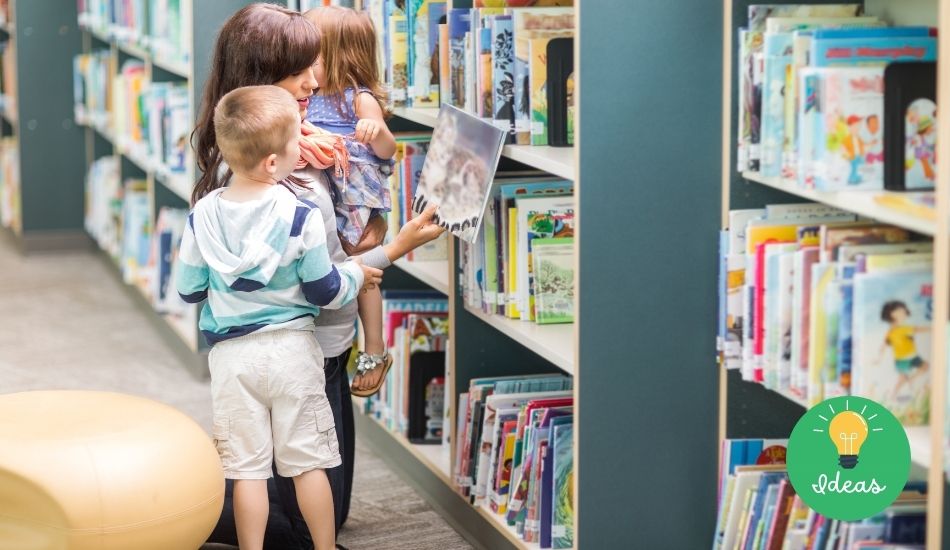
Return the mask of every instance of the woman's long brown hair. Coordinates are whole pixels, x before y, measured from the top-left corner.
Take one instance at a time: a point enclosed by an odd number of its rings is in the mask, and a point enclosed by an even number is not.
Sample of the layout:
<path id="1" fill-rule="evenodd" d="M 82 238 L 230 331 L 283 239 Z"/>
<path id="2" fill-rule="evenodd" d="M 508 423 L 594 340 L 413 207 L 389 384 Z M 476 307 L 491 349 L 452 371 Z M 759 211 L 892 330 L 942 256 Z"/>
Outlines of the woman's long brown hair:
<path id="1" fill-rule="evenodd" d="M 299 13 L 273 4 L 255 3 L 243 8 L 232 16 L 222 27 L 215 45 L 210 73 L 205 85 L 199 116 L 192 137 L 198 166 L 202 173 L 192 193 L 193 204 L 210 192 L 227 184 L 231 176 L 231 171 L 221 174 L 222 156 L 216 144 L 216 136 L 213 121 L 214 109 L 220 99 L 230 91 L 244 86 L 273 84 L 311 67 L 320 52 L 320 38 L 315 26 Z M 290 181 L 298 186 L 303 183 L 291 176 Z"/>
<path id="2" fill-rule="evenodd" d="M 326 82 L 322 83 L 320 93 L 336 101 L 338 110 L 344 115 L 345 89 L 364 87 L 369 89 L 386 117 L 390 115 L 387 95 L 381 83 L 377 61 L 377 45 L 374 28 L 371 20 L 365 12 L 358 12 L 350 8 L 331 6 L 312 9 L 304 15 L 315 23 L 321 36 L 321 52 Z M 352 109 L 355 113 L 358 94 L 354 93 Z"/>

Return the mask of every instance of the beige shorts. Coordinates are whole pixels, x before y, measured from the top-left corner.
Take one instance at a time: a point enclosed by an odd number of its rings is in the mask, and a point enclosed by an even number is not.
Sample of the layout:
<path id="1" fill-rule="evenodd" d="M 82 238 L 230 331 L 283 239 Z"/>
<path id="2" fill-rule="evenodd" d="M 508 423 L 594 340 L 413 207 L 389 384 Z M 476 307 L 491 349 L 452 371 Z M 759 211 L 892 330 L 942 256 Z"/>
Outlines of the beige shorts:
<path id="1" fill-rule="evenodd" d="M 293 477 L 314 469 L 327 469 L 341 464 L 333 414 L 326 395 L 322 352 L 312 331 L 287 329 L 255 333 L 217 343 L 212 349 L 209 356 L 213 405 L 213 436 L 227 479 L 266 479 L 272 476 L 272 461 L 281 476 Z"/>

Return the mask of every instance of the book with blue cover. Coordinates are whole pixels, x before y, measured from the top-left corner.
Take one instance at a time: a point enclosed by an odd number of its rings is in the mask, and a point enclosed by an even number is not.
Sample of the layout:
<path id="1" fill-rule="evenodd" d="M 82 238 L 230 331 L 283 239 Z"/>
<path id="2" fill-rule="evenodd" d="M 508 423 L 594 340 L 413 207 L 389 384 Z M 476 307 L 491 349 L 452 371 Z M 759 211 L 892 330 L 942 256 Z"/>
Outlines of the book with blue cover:
<path id="1" fill-rule="evenodd" d="M 553 434 L 554 448 L 554 486 L 551 525 L 551 547 L 557 549 L 567 549 L 573 547 L 574 537 L 573 506 L 574 486 L 573 441 L 573 424 L 555 425 Z"/>
<path id="2" fill-rule="evenodd" d="M 905 61 L 932 61 L 936 59 L 937 51 L 936 37 L 924 36 L 857 37 L 847 38 L 824 38 L 822 33 L 816 32 L 813 36 L 811 66 L 818 67 L 853 65 L 863 65 L 882 66 L 889 63 Z M 860 29 L 867 32 L 877 31 L 882 29 Z M 845 30 L 835 30 L 835 32 L 848 32 Z"/>

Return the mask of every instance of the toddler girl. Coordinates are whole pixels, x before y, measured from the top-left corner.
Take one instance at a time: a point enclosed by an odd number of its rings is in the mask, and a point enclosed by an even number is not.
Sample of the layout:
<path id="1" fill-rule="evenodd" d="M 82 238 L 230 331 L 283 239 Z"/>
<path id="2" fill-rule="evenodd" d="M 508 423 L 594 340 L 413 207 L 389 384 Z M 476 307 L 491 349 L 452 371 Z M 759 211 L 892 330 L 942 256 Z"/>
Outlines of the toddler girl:
<path id="1" fill-rule="evenodd" d="M 321 53 L 313 70 L 319 87 L 309 103 L 301 146 L 304 161 L 319 168 L 330 164 L 327 173 L 335 199 L 337 224 L 341 242 L 348 254 L 352 254 L 370 220 L 390 210 L 391 205 L 388 187 L 396 146 L 395 139 L 384 121 L 386 96 L 379 81 L 375 34 L 371 21 L 366 15 L 347 8 L 327 7 L 311 10 L 305 14 L 321 32 Z M 382 332 L 382 298 L 378 288 L 370 288 L 359 295 L 359 314 L 365 333 L 365 349 L 357 357 L 357 375 L 351 387 L 352 394 L 365 397 L 378 391 L 392 363 L 392 357 L 386 352 Z"/>

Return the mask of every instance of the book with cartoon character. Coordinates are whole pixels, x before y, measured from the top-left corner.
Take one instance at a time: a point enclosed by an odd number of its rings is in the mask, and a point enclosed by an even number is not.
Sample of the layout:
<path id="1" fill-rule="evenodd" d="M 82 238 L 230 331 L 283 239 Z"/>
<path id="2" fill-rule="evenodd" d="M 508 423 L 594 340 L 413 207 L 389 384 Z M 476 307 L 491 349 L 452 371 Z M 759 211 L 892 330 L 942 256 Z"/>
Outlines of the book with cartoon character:
<path id="1" fill-rule="evenodd" d="M 814 187 L 821 191 L 869 189 L 882 189 L 884 169 L 883 154 L 883 132 L 884 84 L 882 67 L 842 67 L 838 68 L 811 68 L 801 71 L 805 79 L 818 79 L 815 102 L 810 104 L 814 109 L 811 121 L 802 124 L 801 160 L 809 166 L 805 171 Z M 814 84 L 802 86 L 810 91 Z"/>
<path id="2" fill-rule="evenodd" d="M 489 196 L 492 182 L 507 132 L 462 110 L 447 104 L 442 104 L 412 203 L 412 211 L 419 214 L 430 204 L 438 205 L 435 221 L 461 239 L 473 243 L 478 235 Z"/>
<path id="3" fill-rule="evenodd" d="M 906 426 L 928 424 L 930 398 L 929 375 L 931 360 L 932 271 L 916 269 L 855 274 L 853 286 L 853 330 L 851 380 L 853 394 L 873 399 L 889 409 Z"/>

